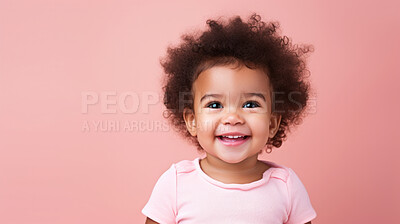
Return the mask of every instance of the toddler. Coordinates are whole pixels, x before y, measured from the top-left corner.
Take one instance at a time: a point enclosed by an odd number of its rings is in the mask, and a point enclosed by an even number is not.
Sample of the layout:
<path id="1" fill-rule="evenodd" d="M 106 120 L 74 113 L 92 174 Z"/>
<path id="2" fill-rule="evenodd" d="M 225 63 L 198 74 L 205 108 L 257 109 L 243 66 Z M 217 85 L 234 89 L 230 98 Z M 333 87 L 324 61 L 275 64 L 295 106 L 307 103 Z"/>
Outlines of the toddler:
<path id="1" fill-rule="evenodd" d="M 258 160 L 258 155 L 265 151 L 269 154 L 274 146 L 279 149 L 291 128 L 300 123 L 304 117 L 311 89 L 307 77 L 308 71 L 305 64 L 305 57 L 312 49 L 311 45 L 292 45 L 288 37 L 277 35 L 278 22 L 264 23 L 258 14 L 253 14 L 246 23 L 238 16 L 232 18 L 226 23 L 216 20 L 207 20 L 209 29 L 199 34 L 186 34 L 182 36 L 182 42 L 176 47 L 168 47 L 167 56 L 160 61 L 166 75 L 163 89 L 166 117 L 179 133 L 193 144 L 204 157 L 181 161 L 173 164 L 160 176 L 142 213 L 147 216 L 146 223 L 181 224 L 297 224 L 310 223 L 316 216 L 307 192 L 300 179 L 292 169 L 270 161 Z"/>

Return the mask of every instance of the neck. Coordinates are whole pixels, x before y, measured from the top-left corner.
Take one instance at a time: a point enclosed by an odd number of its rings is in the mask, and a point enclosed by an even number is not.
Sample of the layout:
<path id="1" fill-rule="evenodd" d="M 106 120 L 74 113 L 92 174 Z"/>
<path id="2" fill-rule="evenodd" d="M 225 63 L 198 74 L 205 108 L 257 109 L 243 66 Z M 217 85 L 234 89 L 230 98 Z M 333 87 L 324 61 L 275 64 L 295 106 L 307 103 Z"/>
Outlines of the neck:
<path id="1" fill-rule="evenodd" d="M 222 160 L 207 153 L 207 157 L 203 159 L 207 166 L 212 172 L 217 173 L 228 175 L 245 175 L 254 173 L 257 169 L 259 164 L 258 161 L 258 154 L 257 154 L 242 161 L 238 163 L 229 163 Z"/>

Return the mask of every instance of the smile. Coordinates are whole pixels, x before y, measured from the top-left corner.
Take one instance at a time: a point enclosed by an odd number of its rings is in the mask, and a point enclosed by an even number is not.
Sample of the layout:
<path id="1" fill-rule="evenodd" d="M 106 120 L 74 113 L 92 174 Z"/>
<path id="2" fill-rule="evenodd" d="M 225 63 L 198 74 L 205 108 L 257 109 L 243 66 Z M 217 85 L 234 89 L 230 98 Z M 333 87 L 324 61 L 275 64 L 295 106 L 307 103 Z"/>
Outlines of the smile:
<path id="1" fill-rule="evenodd" d="M 249 136 L 217 136 L 218 140 L 224 145 L 229 146 L 237 146 L 242 144 L 246 142 L 251 137 Z"/>

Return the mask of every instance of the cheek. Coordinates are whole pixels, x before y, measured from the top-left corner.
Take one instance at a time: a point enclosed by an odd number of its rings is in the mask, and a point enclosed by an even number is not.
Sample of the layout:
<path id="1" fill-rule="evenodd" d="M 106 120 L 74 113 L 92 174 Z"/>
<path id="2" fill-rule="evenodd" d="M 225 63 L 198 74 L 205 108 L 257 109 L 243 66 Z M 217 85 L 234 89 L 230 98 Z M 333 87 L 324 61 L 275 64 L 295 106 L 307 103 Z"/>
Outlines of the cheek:
<path id="1" fill-rule="evenodd" d="M 269 119 L 264 117 L 254 117 L 253 119 L 249 119 L 248 122 L 251 128 L 254 135 L 259 135 L 257 136 L 263 135 L 268 136 L 269 130 Z"/>
<path id="2" fill-rule="evenodd" d="M 211 148 L 214 143 L 215 137 L 215 126 L 216 122 L 209 116 L 202 115 L 197 118 L 196 117 L 197 123 L 197 128 L 196 126 L 197 132 L 197 139 L 202 148 L 206 150 Z"/>
<path id="3" fill-rule="evenodd" d="M 197 119 L 197 130 L 200 135 L 201 132 L 201 135 L 214 135 L 214 131 L 217 123 L 214 117 L 212 116 L 208 116 L 204 114 L 203 115 L 199 115 Z"/>

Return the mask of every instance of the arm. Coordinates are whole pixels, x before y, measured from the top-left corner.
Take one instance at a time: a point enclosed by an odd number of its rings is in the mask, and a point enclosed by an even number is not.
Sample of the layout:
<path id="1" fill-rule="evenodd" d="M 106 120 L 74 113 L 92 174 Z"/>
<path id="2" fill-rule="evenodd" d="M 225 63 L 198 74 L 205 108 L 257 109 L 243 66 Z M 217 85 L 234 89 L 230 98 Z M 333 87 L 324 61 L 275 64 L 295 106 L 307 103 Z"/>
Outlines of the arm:
<path id="1" fill-rule="evenodd" d="M 316 218 L 316 213 L 311 204 L 307 191 L 299 178 L 293 170 L 289 168 L 289 175 L 287 180 L 287 184 L 289 196 L 289 202 L 290 206 L 288 210 L 289 211 L 289 215 L 287 223 L 294 224 L 307 222 L 304 224 L 311 224 L 312 219 Z"/>
<path id="2" fill-rule="evenodd" d="M 160 224 L 158 223 L 147 217 L 145 224 Z"/>
<path id="3" fill-rule="evenodd" d="M 149 200 L 145 206 L 142 210 L 142 214 L 146 217 L 145 224 L 156 224 L 160 223 L 164 224 L 169 223 L 175 223 L 175 214 L 177 214 L 176 209 L 176 172 L 175 164 L 172 164 L 170 168 L 161 175 L 157 181 L 153 189 Z"/>

